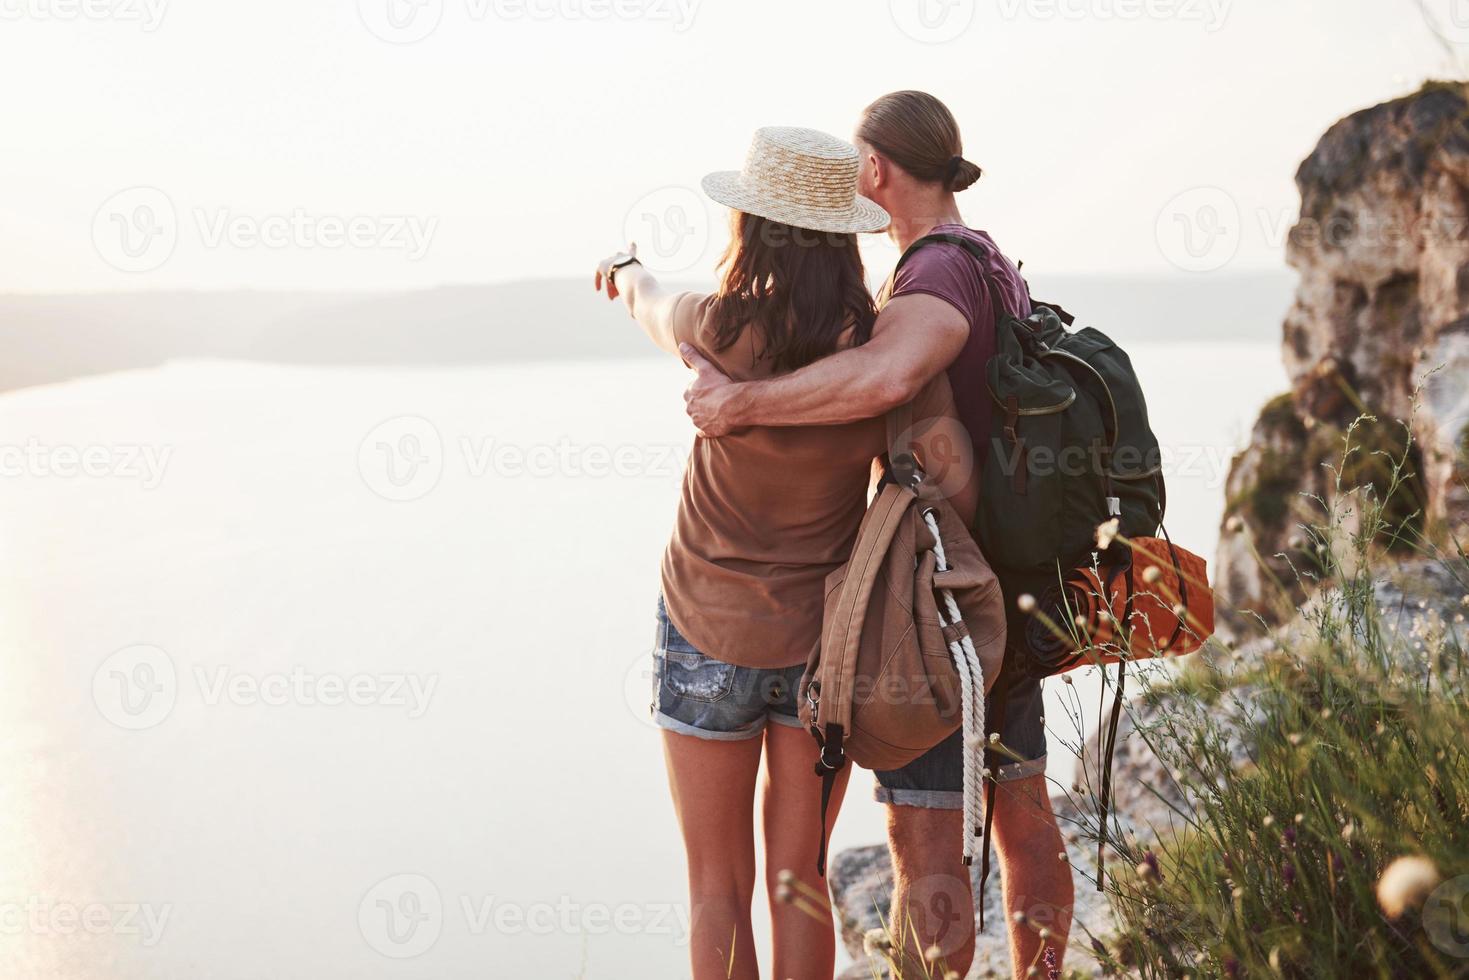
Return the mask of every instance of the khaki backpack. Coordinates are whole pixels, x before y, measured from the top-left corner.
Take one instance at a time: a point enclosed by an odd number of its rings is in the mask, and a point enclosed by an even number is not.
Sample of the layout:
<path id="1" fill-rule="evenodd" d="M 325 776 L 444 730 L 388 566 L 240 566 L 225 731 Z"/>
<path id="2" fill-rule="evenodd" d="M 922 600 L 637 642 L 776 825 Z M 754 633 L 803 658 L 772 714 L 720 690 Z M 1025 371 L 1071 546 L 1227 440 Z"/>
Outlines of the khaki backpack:
<path id="1" fill-rule="evenodd" d="M 890 460 L 886 477 L 864 515 L 849 562 L 828 575 L 822 635 L 801 681 L 800 717 L 822 748 L 816 774 L 823 778 L 822 839 L 817 871 L 825 875 L 825 813 L 835 778 L 848 760 L 869 769 L 896 769 L 910 763 L 962 727 L 965 731 L 966 860 L 981 829 L 982 764 L 985 696 L 1000 674 L 1007 625 L 999 582 L 965 524 L 917 464 L 909 440 L 912 406 L 903 406 L 886 417 Z"/>

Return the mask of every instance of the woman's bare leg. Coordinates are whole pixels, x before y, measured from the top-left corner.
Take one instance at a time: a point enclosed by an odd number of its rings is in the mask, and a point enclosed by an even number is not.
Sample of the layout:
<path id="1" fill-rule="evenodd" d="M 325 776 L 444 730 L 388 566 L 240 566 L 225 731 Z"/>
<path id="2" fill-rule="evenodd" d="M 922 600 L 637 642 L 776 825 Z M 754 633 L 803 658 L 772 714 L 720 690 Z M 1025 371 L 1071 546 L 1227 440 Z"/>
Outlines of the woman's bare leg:
<path id="1" fill-rule="evenodd" d="M 686 849 L 691 906 L 690 953 L 694 980 L 758 980 L 759 972 L 751 929 L 751 904 L 755 875 L 754 832 L 754 795 L 763 743 L 760 737 L 736 741 L 707 740 L 664 730 L 663 735 L 666 762 L 673 799 Z"/>
<path id="2" fill-rule="evenodd" d="M 773 926 L 773 975 L 780 980 L 830 980 L 835 970 L 835 941 L 826 880 L 817 876 L 816 865 L 819 843 L 821 781 L 814 773 L 818 752 L 813 738 L 805 730 L 770 722 L 766 734 L 766 778 L 763 795 L 763 820 L 766 851 L 766 874 Z M 837 819 L 850 772 L 850 765 L 839 774 L 828 811 L 827 832 Z M 781 902 L 776 896 L 782 871 L 790 871 L 803 886 L 791 885 L 796 902 Z"/>

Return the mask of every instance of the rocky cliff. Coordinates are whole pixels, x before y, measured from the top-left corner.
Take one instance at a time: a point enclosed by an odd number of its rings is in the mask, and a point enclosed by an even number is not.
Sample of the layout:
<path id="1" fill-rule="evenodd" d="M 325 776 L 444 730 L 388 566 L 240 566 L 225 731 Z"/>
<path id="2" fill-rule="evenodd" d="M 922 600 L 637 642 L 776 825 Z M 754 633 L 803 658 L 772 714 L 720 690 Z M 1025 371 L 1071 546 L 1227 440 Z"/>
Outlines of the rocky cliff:
<path id="1" fill-rule="evenodd" d="M 1369 485 L 1386 501 L 1388 519 L 1439 536 L 1468 523 L 1469 377 L 1469 85 L 1434 84 L 1411 96 L 1353 114 L 1332 127 L 1297 172 L 1302 214 L 1289 239 L 1287 257 L 1301 279 L 1284 327 L 1284 358 L 1293 389 L 1267 405 L 1256 424 L 1251 443 L 1235 460 L 1227 485 L 1227 508 L 1217 562 L 1217 587 L 1224 605 L 1258 613 L 1279 623 L 1305 595 L 1297 574 L 1313 565 L 1300 525 L 1321 519 L 1322 504 L 1343 490 Z M 1353 421 L 1366 412 L 1377 420 L 1359 424 L 1351 436 L 1355 450 L 1342 465 L 1345 433 Z M 1391 458 L 1407 462 L 1404 478 L 1393 491 Z"/>

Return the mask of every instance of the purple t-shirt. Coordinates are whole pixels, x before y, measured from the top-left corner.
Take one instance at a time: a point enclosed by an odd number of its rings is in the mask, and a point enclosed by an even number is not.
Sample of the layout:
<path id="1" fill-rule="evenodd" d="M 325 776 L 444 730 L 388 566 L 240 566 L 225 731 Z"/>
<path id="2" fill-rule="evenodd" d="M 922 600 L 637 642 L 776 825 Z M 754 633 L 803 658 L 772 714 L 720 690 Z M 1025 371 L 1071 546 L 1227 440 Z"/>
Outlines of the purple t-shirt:
<path id="1" fill-rule="evenodd" d="M 979 465 L 987 459 L 993 401 L 987 389 L 985 369 L 990 358 L 995 354 L 997 313 L 983 275 L 994 287 L 1006 312 L 1023 318 L 1032 312 L 1028 289 L 1015 265 L 1005 257 L 988 233 L 953 224 L 936 226 L 931 233 L 952 234 L 972 239 L 983 247 L 988 256 L 983 263 L 960 245 L 934 242 L 918 250 L 896 273 L 890 298 L 914 294 L 929 294 L 945 301 L 965 316 L 971 326 L 966 343 L 948 370 L 958 416 L 969 431 Z"/>

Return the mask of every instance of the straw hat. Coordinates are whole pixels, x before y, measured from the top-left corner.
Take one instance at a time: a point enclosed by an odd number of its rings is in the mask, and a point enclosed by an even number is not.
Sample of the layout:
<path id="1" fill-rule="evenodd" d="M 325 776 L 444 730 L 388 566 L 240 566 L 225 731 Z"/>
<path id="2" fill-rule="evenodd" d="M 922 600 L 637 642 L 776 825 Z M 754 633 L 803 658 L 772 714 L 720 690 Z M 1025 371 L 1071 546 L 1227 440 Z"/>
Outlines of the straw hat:
<path id="1" fill-rule="evenodd" d="M 860 158 L 854 146 L 818 130 L 789 127 L 765 127 L 756 131 L 742 171 L 717 171 L 704 177 L 701 185 L 710 198 L 729 207 L 800 228 L 824 232 L 853 233 L 882 231 L 891 223 L 888 213 L 876 203 L 856 193 Z"/>

